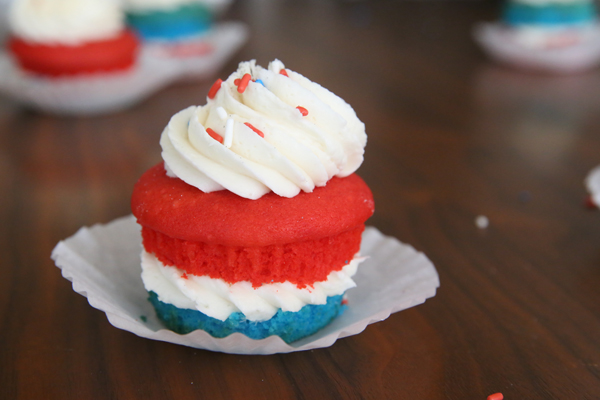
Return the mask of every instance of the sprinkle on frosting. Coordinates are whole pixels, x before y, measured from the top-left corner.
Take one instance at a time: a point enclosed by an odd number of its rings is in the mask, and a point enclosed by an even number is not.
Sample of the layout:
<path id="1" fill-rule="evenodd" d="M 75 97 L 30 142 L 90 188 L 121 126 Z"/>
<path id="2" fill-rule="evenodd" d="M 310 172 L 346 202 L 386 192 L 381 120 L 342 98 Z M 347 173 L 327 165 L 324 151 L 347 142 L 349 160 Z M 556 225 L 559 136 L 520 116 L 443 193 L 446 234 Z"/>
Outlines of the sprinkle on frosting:
<path id="1" fill-rule="evenodd" d="M 247 123 L 243 123 L 247 126 L 260 136 L 262 138 L 264 138 L 264 133 L 258 129 L 248 122 L 245 122 Z"/>
<path id="2" fill-rule="evenodd" d="M 225 129 L 225 135 L 223 143 L 225 147 L 230 148 L 232 144 L 233 138 L 233 130 L 234 122 L 232 118 L 228 118 L 226 122 Z"/>
<path id="3" fill-rule="evenodd" d="M 283 75 L 287 77 L 289 77 L 289 76 L 286 70 L 282 68 L 279 72 L 279 74 Z"/>
<path id="4" fill-rule="evenodd" d="M 221 87 L 221 86 L 223 82 L 220 78 L 216 80 L 210 89 L 208 93 L 208 98 L 210 99 L 214 99 L 214 98 Z"/>
<path id="5" fill-rule="evenodd" d="M 237 90 L 240 93 L 244 93 L 244 92 L 246 89 L 250 80 L 251 80 L 251 76 L 248 72 L 247 74 L 246 72 L 239 82 Z"/>
<path id="6" fill-rule="evenodd" d="M 302 115 L 303 116 L 307 116 L 308 114 L 308 110 L 305 108 L 301 106 L 298 106 L 296 107 Z"/>
<path id="7" fill-rule="evenodd" d="M 212 129 L 210 128 L 206 128 L 206 132 L 215 140 L 223 144 L 224 140 L 222 136 L 218 134 Z"/>
<path id="8" fill-rule="evenodd" d="M 221 120 L 227 120 L 228 116 L 227 112 L 226 111 L 223 107 L 217 107 L 217 109 L 216 110 L 218 115 Z"/>

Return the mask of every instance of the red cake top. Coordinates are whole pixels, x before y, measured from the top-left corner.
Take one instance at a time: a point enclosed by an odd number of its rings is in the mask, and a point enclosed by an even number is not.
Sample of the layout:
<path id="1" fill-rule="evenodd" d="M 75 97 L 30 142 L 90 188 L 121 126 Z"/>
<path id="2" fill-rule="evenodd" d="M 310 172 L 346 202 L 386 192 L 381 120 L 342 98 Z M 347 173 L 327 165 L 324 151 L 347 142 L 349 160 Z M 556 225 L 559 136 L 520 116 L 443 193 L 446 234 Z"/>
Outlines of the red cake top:
<path id="1" fill-rule="evenodd" d="M 9 38 L 7 45 L 15 56 L 22 69 L 47 76 L 62 76 L 120 71 L 132 67 L 135 63 L 139 40 L 131 30 L 124 30 L 121 34 L 112 38 L 92 41 L 76 45 L 48 44 L 32 43 L 13 36 Z"/>
<path id="2" fill-rule="evenodd" d="M 318 187 L 311 193 L 302 192 L 293 198 L 283 198 L 271 192 L 256 200 L 245 199 L 225 190 L 205 193 L 177 178 L 167 177 L 162 162 L 146 171 L 134 187 L 131 204 L 133 213 L 140 224 L 178 239 L 231 246 L 263 246 L 324 238 L 356 227 L 364 223 L 374 213 L 374 204 L 371 191 L 361 178 L 354 174 L 344 178 L 333 178 L 323 187 Z"/>

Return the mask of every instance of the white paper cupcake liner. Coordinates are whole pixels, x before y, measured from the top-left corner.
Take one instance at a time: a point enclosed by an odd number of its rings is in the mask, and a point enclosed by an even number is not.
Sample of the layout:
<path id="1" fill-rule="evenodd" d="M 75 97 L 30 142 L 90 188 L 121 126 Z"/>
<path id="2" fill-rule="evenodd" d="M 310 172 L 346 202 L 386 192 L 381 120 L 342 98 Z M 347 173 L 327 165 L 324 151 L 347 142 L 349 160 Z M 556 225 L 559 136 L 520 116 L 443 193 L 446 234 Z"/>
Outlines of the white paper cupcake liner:
<path id="1" fill-rule="evenodd" d="M 178 71 L 166 66 L 142 49 L 136 65 L 132 69 L 121 72 L 65 77 L 49 78 L 23 72 L 7 52 L 0 53 L 0 91 L 22 103 L 49 113 L 70 115 L 85 114 L 99 114 L 115 111 L 135 104 L 176 79 Z"/>
<path id="2" fill-rule="evenodd" d="M 107 113 L 126 108 L 143 100 L 157 91 L 176 80 L 190 77 L 197 78 L 205 78 L 216 73 L 233 53 L 247 40 L 248 33 L 244 24 L 231 22 L 216 25 L 203 39 L 214 49 L 207 55 L 180 59 L 164 57 L 156 45 L 146 44 L 142 46 L 136 66 L 128 71 L 115 73 L 95 74 L 84 76 L 49 78 L 23 72 L 7 52 L 0 51 L 0 92 L 22 103 L 49 113 L 69 115 L 87 115 Z"/>
<path id="3" fill-rule="evenodd" d="M 315 334 L 290 344 L 275 336 L 260 340 L 254 340 L 237 333 L 221 339 L 215 338 L 200 330 L 182 336 L 165 328 L 156 316 L 140 277 L 141 273 L 140 261 L 141 245 L 140 229 L 132 215 L 115 220 L 108 224 L 81 228 L 75 235 L 58 243 L 52 253 L 52 257 L 64 277 L 72 282 L 74 291 L 87 297 L 90 305 L 105 312 L 110 323 L 116 327 L 146 338 L 179 344 L 196 348 L 235 354 L 268 354 L 293 352 L 331 346 L 337 339 L 361 333 L 370 323 L 384 320 L 392 313 L 417 305 L 434 296 L 439 285 L 439 278 L 434 266 L 425 255 L 391 237 L 385 236 L 373 227 L 366 227 L 360 253 L 369 257 L 361 266 L 355 276 L 357 287 L 347 291 L 348 307 L 344 313 L 323 329 Z"/>
<path id="4" fill-rule="evenodd" d="M 571 73 L 588 69 L 600 63 L 600 27 L 595 26 L 587 39 L 578 44 L 561 48 L 543 49 L 532 49 L 518 46 L 505 35 L 506 27 L 500 23 L 482 23 L 475 26 L 474 31 L 475 39 L 489 56 L 499 62 L 522 68 L 559 73 Z"/>
<path id="5" fill-rule="evenodd" d="M 587 189 L 590 195 L 592 202 L 598 207 L 600 207 L 600 166 L 597 166 L 589 172 L 584 182 Z"/>
<path id="6" fill-rule="evenodd" d="M 199 36 L 182 40 L 170 41 L 147 41 L 145 46 L 153 57 L 163 61 L 169 68 L 177 71 L 179 80 L 197 80 L 204 79 L 215 74 L 230 57 L 248 40 L 249 30 L 245 24 L 238 22 L 223 22 L 214 26 L 210 31 Z"/>

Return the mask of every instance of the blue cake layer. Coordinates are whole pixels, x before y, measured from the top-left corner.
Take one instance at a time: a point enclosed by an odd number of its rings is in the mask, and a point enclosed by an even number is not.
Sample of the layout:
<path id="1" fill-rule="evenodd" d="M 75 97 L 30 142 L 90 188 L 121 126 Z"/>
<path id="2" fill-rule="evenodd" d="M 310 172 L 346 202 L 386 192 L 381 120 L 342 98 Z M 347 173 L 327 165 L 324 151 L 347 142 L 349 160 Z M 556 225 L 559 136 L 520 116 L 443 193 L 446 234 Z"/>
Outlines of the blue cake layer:
<path id="1" fill-rule="evenodd" d="M 173 10 L 142 12 L 127 12 L 126 16 L 127 22 L 142 38 L 149 40 L 174 40 L 192 36 L 204 32 L 210 28 L 212 20 L 212 16 L 210 11 L 206 7 L 199 4 L 193 4 L 189 5 L 184 5 Z"/>
<path id="2" fill-rule="evenodd" d="M 227 320 L 221 321 L 206 315 L 197 310 L 181 309 L 169 304 L 160 301 L 155 292 L 150 291 L 149 300 L 154 307 L 159 318 L 169 329 L 181 334 L 185 334 L 198 329 L 202 329 L 217 338 L 222 338 L 238 331 L 253 339 L 262 339 L 274 335 L 280 336 L 285 342 L 290 343 L 315 333 L 329 323 L 337 316 L 342 313 L 346 306 L 342 304 L 343 295 L 327 297 L 327 303 L 323 305 L 307 305 L 297 312 L 285 312 L 279 309 L 275 315 L 267 321 L 258 322 L 247 320 L 243 314 L 238 312 L 231 314 Z"/>
<path id="3" fill-rule="evenodd" d="M 503 13 L 503 20 L 506 24 L 513 25 L 536 25 L 551 26 L 574 25 L 580 25 L 590 23 L 596 19 L 596 10 L 593 2 L 588 1 L 572 4 L 550 3 L 542 5 L 534 5 L 508 1 L 505 6 Z"/>

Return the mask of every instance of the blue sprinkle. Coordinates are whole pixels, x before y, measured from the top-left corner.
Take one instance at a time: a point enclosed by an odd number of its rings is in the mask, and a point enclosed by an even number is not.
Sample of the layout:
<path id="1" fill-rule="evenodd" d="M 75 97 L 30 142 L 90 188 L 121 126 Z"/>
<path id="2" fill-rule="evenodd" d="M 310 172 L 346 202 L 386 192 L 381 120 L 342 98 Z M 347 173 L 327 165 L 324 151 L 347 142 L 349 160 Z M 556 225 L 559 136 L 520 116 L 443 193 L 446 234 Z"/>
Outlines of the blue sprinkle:
<path id="1" fill-rule="evenodd" d="M 254 82 L 259 83 L 262 85 L 264 86 L 262 87 L 266 87 L 261 79 L 258 79 Z"/>
<path id="2" fill-rule="evenodd" d="M 345 264 L 348 264 L 348 260 L 345 260 Z"/>

